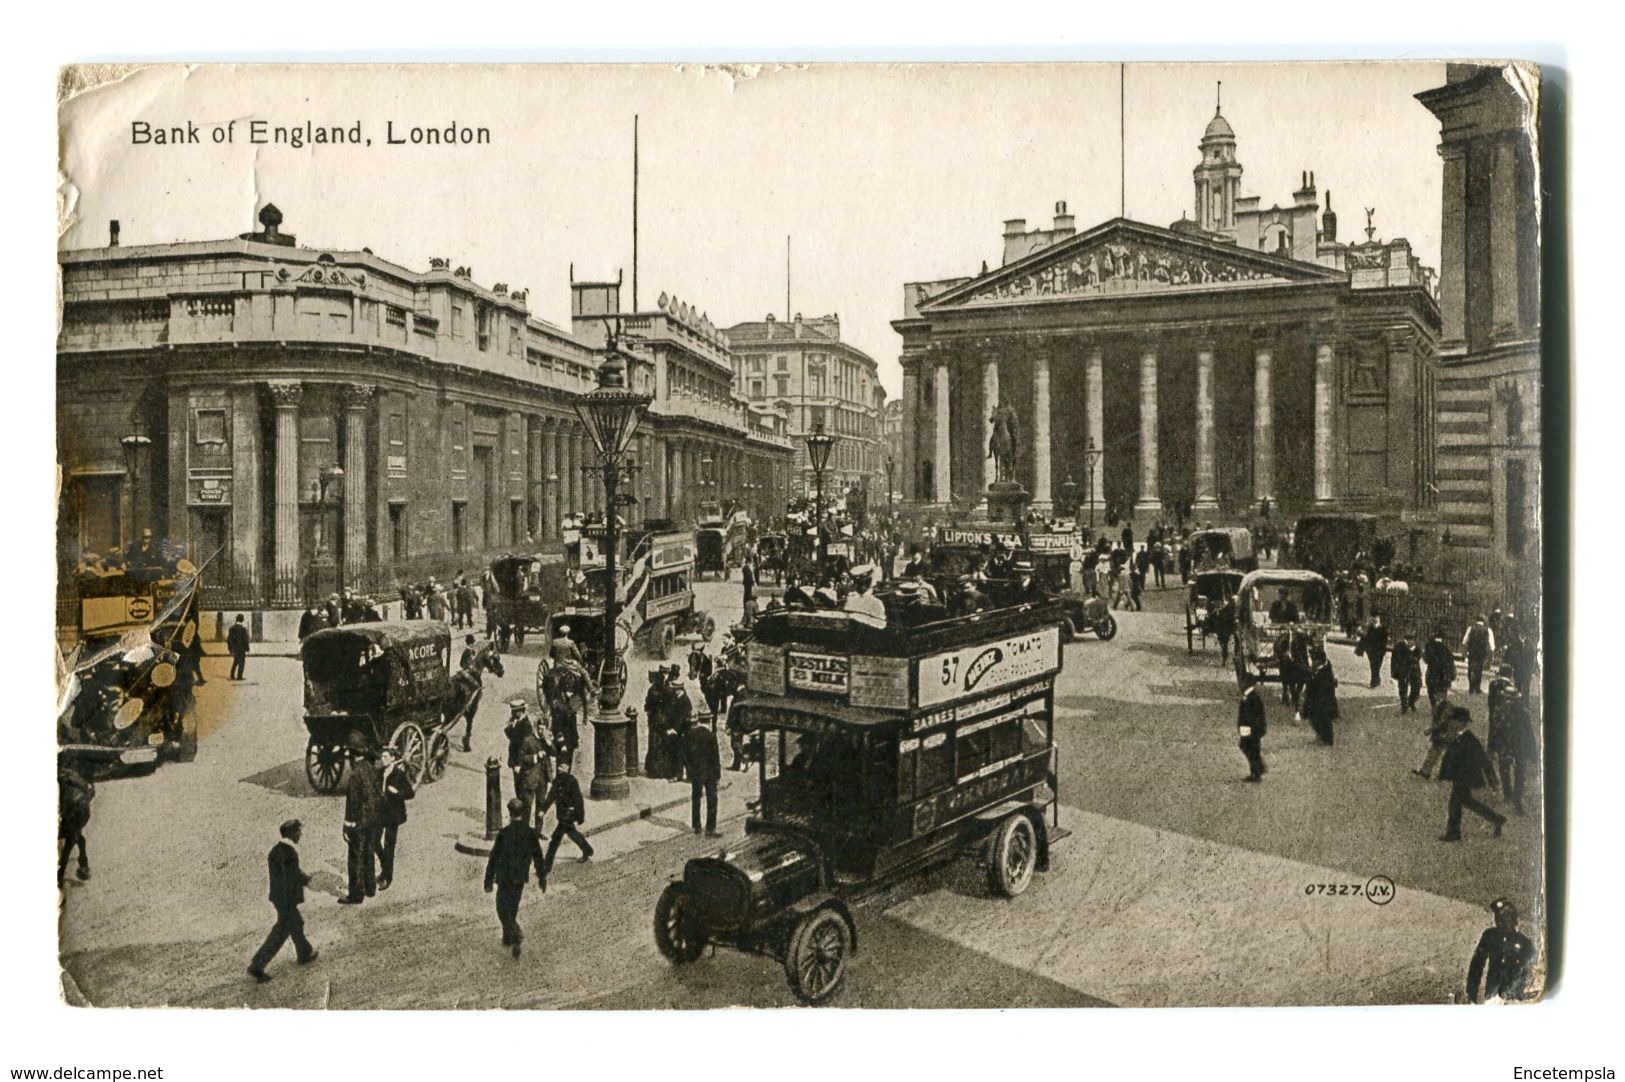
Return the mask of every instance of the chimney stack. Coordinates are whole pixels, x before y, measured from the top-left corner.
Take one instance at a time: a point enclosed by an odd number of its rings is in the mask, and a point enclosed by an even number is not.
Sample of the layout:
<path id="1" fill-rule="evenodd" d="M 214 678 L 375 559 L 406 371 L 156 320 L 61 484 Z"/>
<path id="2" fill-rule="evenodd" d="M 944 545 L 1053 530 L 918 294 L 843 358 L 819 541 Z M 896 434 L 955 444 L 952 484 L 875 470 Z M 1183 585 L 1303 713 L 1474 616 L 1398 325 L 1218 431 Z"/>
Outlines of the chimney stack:
<path id="1" fill-rule="evenodd" d="M 109 247 L 118 247 L 120 244 L 120 222 L 116 219 L 110 220 L 109 229 Z"/>
<path id="2" fill-rule="evenodd" d="M 1335 243 L 1337 238 L 1337 217 L 1332 208 L 1331 191 L 1326 192 L 1326 209 L 1322 217 L 1323 224 L 1322 228 L 1323 238 L 1326 243 Z"/>
<path id="3" fill-rule="evenodd" d="M 1053 229 L 1057 236 L 1072 236 L 1075 232 L 1075 217 L 1067 212 L 1067 203 L 1063 200 L 1055 202 L 1055 211 L 1053 225 Z"/>

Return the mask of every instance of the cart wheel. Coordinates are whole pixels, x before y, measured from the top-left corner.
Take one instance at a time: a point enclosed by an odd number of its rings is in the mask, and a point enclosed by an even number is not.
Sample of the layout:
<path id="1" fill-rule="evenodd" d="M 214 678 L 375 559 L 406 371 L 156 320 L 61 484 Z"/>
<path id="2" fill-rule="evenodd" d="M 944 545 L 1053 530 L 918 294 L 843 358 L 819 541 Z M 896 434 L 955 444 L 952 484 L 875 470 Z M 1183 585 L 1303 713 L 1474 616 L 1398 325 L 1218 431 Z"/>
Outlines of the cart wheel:
<path id="1" fill-rule="evenodd" d="M 699 957 L 707 941 L 692 912 L 687 888 L 682 882 L 672 882 L 664 889 L 657 904 L 654 919 L 654 933 L 657 946 L 663 956 L 675 964 L 691 963 Z"/>
<path id="2" fill-rule="evenodd" d="M 705 614 L 700 622 L 699 632 L 701 636 L 705 641 L 710 642 L 715 634 L 716 626 L 714 618 L 709 614 Z"/>
<path id="3" fill-rule="evenodd" d="M 673 625 L 668 622 L 661 627 L 656 637 L 655 656 L 661 660 L 669 659 L 674 645 L 675 637 L 675 631 Z"/>
<path id="4" fill-rule="evenodd" d="M 1097 636 L 1102 640 L 1110 640 L 1115 637 L 1118 627 L 1115 617 L 1108 613 L 1095 629 Z"/>
<path id="5" fill-rule="evenodd" d="M 439 781 L 445 774 L 450 752 L 450 740 L 444 730 L 436 732 L 429 742 L 424 777 L 427 782 Z"/>
<path id="6" fill-rule="evenodd" d="M 407 722 L 399 726 L 391 736 L 390 743 L 406 767 L 414 786 L 425 771 L 427 755 L 426 749 L 427 743 L 423 730 L 416 723 Z"/>
<path id="7" fill-rule="evenodd" d="M 1032 823 L 1026 815 L 1018 813 L 1009 816 L 1000 824 L 990 845 L 989 886 L 993 893 L 1006 897 L 1015 897 L 1022 893 L 1031 882 L 1036 860 L 1037 849 L 1036 836 Z"/>
<path id="8" fill-rule="evenodd" d="M 313 738 L 308 742 L 305 760 L 306 775 L 313 789 L 324 794 L 336 791 L 345 771 L 346 761 L 344 751 L 337 746 L 319 743 Z"/>
<path id="9" fill-rule="evenodd" d="M 810 1004 L 822 1003 L 837 992 L 844 977 L 846 959 L 851 943 L 851 933 L 844 919 L 832 908 L 823 908 L 806 917 L 798 924 L 791 937 L 785 963 L 789 985 L 798 998 Z"/>

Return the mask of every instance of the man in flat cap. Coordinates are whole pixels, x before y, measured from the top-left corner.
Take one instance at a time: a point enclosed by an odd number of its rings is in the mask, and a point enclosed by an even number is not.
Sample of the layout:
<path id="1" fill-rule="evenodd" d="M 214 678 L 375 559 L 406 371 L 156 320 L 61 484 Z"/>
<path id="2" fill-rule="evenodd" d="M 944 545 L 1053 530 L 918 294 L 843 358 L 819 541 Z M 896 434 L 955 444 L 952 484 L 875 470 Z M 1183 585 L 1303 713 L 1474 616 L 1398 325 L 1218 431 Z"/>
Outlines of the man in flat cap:
<path id="1" fill-rule="evenodd" d="M 1483 932 L 1470 962 L 1467 978 L 1468 1001 L 1476 1003 L 1494 999 L 1515 1000 L 1525 998 L 1527 982 L 1536 951 L 1530 939 L 1517 930 L 1519 915 L 1514 905 L 1505 898 L 1498 898 L 1490 906 L 1495 925 Z"/>
<path id="2" fill-rule="evenodd" d="M 266 939 L 249 963 L 248 972 L 257 982 L 263 983 L 272 979 L 264 970 L 290 937 L 294 943 L 298 964 L 307 964 L 316 960 L 318 954 L 305 937 L 302 916 L 298 908 L 304 899 L 304 889 L 310 882 L 311 877 L 303 872 L 300 866 L 298 849 L 302 826 L 298 819 L 289 819 L 281 824 L 279 840 L 268 853 L 269 899 L 277 914 L 277 919 Z"/>
<path id="3" fill-rule="evenodd" d="M 533 866 L 541 889 L 546 891 L 546 864 L 538 833 L 528 824 L 528 809 L 524 801 L 514 797 L 507 802 L 510 822 L 499 831 L 488 860 L 484 881 L 485 893 L 496 891 L 496 910 L 502 929 L 502 944 L 511 948 L 513 959 L 520 958 L 523 933 L 517 920 L 520 903 Z"/>
<path id="4" fill-rule="evenodd" d="M 382 819 L 382 781 L 377 764 L 378 754 L 360 734 L 352 734 L 349 741 L 351 771 L 347 789 L 343 833 L 347 847 L 348 891 L 338 904 L 355 905 L 376 894 L 375 860 Z"/>

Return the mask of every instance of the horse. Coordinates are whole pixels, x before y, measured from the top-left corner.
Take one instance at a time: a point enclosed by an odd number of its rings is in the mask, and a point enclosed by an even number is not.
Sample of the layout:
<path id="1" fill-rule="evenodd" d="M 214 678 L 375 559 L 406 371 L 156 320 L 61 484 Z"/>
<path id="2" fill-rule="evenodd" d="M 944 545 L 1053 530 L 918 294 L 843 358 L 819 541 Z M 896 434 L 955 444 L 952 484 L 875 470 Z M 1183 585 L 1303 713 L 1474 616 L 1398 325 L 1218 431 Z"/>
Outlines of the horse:
<path id="1" fill-rule="evenodd" d="M 688 664 L 687 673 L 689 679 L 703 686 L 704 681 L 712 677 L 715 667 L 715 662 L 705 651 L 703 642 L 696 642 L 690 649 L 687 660 Z"/>
<path id="2" fill-rule="evenodd" d="M 459 694 L 456 708 L 449 712 L 446 723 L 448 729 L 453 727 L 460 716 L 464 721 L 463 752 L 471 751 L 471 737 L 473 721 L 483 694 L 483 672 L 489 671 L 499 678 L 506 676 L 497 645 L 494 641 L 488 640 L 476 650 L 471 664 L 453 675 L 453 683 Z"/>
<path id="3" fill-rule="evenodd" d="M 549 705 L 560 697 L 579 699 L 581 705 L 579 715 L 587 716 L 590 698 L 596 698 L 596 691 L 586 673 L 571 666 L 560 665 L 553 662 L 547 657 L 540 662 L 540 684 L 543 697 Z"/>

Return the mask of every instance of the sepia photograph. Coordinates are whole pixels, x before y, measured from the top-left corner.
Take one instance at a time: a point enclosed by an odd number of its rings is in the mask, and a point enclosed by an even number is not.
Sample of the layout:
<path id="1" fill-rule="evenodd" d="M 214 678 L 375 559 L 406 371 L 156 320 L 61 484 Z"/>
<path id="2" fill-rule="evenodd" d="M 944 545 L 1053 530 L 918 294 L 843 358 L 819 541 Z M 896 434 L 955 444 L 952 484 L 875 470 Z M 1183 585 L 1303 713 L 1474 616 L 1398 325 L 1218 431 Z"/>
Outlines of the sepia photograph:
<path id="1" fill-rule="evenodd" d="M 1469 61 L 1037 64 L 70 66 L 60 71 L 56 366 L 57 928 L 61 1000 L 77 1008 L 491 1009 L 1222 1007 L 1525 1003 L 1548 992 L 1549 748 L 1567 712 L 1547 705 L 1544 468 L 1543 394 L 1541 68 L 1513 58 Z"/>

